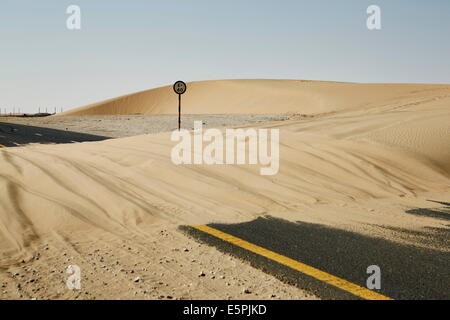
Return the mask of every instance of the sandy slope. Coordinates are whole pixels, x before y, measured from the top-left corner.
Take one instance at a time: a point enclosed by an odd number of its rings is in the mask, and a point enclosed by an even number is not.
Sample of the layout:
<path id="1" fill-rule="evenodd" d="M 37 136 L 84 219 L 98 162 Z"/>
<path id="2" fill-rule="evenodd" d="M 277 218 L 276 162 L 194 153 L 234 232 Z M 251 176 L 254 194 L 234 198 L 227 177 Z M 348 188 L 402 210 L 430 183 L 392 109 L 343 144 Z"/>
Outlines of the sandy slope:
<path id="1" fill-rule="evenodd" d="M 139 136 L 100 142 L 71 145 L 40 145 L 0 150 L 0 264 L 6 268 L 23 259 L 28 263 L 36 263 L 36 252 L 45 243 L 62 243 L 76 253 L 76 257 L 86 260 L 90 244 L 106 247 L 113 252 L 126 240 L 134 246 L 145 247 L 145 243 L 157 242 L 161 227 L 173 231 L 177 225 L 243 221 L 267 214 L 284 218 L 325 224 L 379 236 L 396 238 L 379 226 L 415 229 L 426 227 L 447 228 L 444 221 L 428 217 L 413 216 L 405 213 L 405 209 L 434 206 L 427 199 L 448 201 L 450 188 L 450 86 L 410 85 L 364 85 L 273 81 L 251 82 L 248 91 L 242 88 L 243 81 L 228 81 L 224 83 L 213 82 L 210 87 L 238 88 L 234 99 L 241 99 L 236 107 L 228 100 L 228 112 L 240 112 L 246 98 L 240 97 L 241 92 L 264 92 L 269 88 L 278 94 L 288 93 L 279 110 L 275 97 L 270 113 L 296 110 L 301 113 L 324 112 L 328 114 L 259 125 L 281 129 L 280 172 L 275 176 L 259 176 L 259 166 L 175 166 L 170 160 L 170 151 L 174 144 L 167 133 Z M 125 101 L 123 108 L 114 109 L 119 100 L 90 111 L 113 109 L 120 113 L 137 100 L 146 102 L 155 92 L 150 91 Z M 294 91 L 298 86 L 309 86 L 307 106 L 303 98 L 296 102 Z M 159 113 L 165 109 L 164 89 L 156 89 L 157 95 L 164 102 L 144 110 Z M 193 85 L 191 101 L 198 101 L 201 87 L 210 88 L 206 82 Z M 152 260 L 152 251 L 133 256 L 137 264 Z M 181 235 L 176 240 L 167 242 L 167 246 L 184 246 Z M 258 98 L 253 98 L 246 112 L 255 111 Z M 219 94 L 216 112 L 226 105 Z M 201 105 L 196 112 L 204 112 L 206 105 Z M 259 112 L 269 111 L 270 102 Z M 207 266 L 209 260 L 196 257 Z M 174 269 L 168 269 L 175 280 Z M 410 238 L 401 241 L 416 241 Z"/>
<path id="2" fill-rule="evenodd" d="M 183 96 L 182 109 L 183 114 L 228 114 L 232 113 L 251 114 L 291 113 L 312 114 L 337 111 L 352 108 L 364 109 L 371 106 L 372 101 L 378 106 L 383 103 L 389 103 L 394 99 L 418 96 L 423 96 L 423 90 L 434 92 L 438 92 L 440 88 L 448 88 L 448 86 L 436 85 L 392 84 L 366 84 L 289 80 L 224 80 L 220 81 L 208 81 L 188 83 L 188 92 Z M 173 91 L 172 86 L 166 86 L 116 98 L 68 111 L 58 115 L 145 114 L 173 114 L 178 112 L 178 97 Z"/>

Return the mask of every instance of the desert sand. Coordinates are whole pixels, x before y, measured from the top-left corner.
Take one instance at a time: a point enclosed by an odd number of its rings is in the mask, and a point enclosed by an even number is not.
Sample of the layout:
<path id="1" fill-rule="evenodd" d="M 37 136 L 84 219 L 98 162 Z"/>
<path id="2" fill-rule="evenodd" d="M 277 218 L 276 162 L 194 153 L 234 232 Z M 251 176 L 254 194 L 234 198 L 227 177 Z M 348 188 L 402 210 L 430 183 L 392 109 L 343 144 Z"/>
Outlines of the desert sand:
<path id="1" fill-rule="evenodd" d="M 119 138 L 153 133 L 170 132 L 177 129 L 178 121 L 178 115 L 173 115 L 167 114 L 165 115 L 83 115 L 40 117 L 0 117 L 0 122 L 5 122 L 38 127 L 50 128 L 60 130 L 64 130 L 95 135 L 99 136 Z M 297 115 L 291 114 L 204 114 L 200 115 L 196 114 L 182 114 L 182 120 L 181 127 L 185 129 L 194 129 L 194 121 L 202 121 L 204 128 L 210 128 L 242 126 L 254 123 L 281 121 L 287 120 L 291 117 Z"/>
<path id="2" fill-rule="evenodd" d="M 259 166 L 245 165 L 217 166 L 171 164 L 170 152 L 175 143 L 166 132 L 96 142 L 62 145 L 33 145 L 17 148 L 0 149 L 0 255 L 2 298 L 136 298 L 176 297 L 181 298 L 267 298 L 273 295 L 283 298 L 308 298 L 307 293 L 284 284 L 245 264 L 189 239 L 176 230 L 180 224 L 228 223 L 246 221 L 265 215 L 291 220 L 317 223 L 396 241 L 448 251 L 448 247 L 401 234 L 400 229 L 424 231 L 431 228 L 448 229 L 445 220 L 408 214 L 407 209 L 439 207 L 427 200 L 448 201 L 450 188 L 450 85 L 390 84 L 368 84 L 275 80 L 232 80 L 191 83 L 184 98 L 184 111 L 191 114 L 250 113 L 297 113 L 290 120 L 246 125 L 254 128 L 280 128 L 280 172 L 274 176 L 260 176 Z M 136 114 L 169 114 L 176 110 L 176 96 L 166 87 L 130 95 L 66 112 L 65 115 Z M 81 265 L 87 288 L 76 294 L 65 289 L 63 270 L 70 263 Z M 250 287 L 252 294 L 241 293 L 244 286 Z M 207 272 L 207 277 L 198 277 L 199 272 Z M 28 283 L 32 277 L 39 280 Z"/>
<path id="3" fill-rule="evenodd" d="M 212 81 L 192 82 L 188 84 L 188 92 L 182 96 L 182 114 L 263 114 L 286 113 L 315 114 L 348 110 L 353 108 L 364 109 L 370 108 L 372 103 L 379 108 L 379 102 L 390 103 L 396 103 L 395 99 L 403 99 L 406 104 L 409 98 L 424 96 L 424 90 L 432 97 L 440 92 L 446 92 L 447 85 L 397 84 L 365 84 L 296 80 L 224 80 L 220 81 Z M 172 86 L 165 86 L 100 102 L 58 114 L 59 116 L 70 115 L 164 114 L 174 114 L 178 112 L 178 96 L 174 94 Z"/>

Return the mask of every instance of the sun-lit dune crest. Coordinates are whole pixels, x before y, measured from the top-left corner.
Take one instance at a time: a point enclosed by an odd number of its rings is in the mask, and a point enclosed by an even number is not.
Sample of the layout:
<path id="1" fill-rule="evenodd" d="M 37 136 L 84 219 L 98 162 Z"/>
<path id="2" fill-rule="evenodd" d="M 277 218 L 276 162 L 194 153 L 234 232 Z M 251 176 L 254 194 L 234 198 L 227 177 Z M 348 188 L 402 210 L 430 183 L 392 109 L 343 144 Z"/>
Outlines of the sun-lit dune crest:
<path id="1" fill-rule="evenodd" d="M 295 80 L 219 80 L 217 81 L 205 81 L 188 83 L 188 91 L 183 95 L 182 112 L 186 114 L 251 114 L 290 113 L 313 114 L 338 111 L 346 109 L 369 107 L 374 100 L 379 104 L 383 101 L 388 102 L 394 98 L 410 95 L 425 90 L 433 91 L 450 86 L 443 85 L 399 84 L 366 84 L 335 82 Z M 177 112 L 178 99 L 171 86 L 158 88 L 131 94 L 111 99 L 68 111 L 58 115 L 106 115 L 129 114 L 173 114 Z"/>

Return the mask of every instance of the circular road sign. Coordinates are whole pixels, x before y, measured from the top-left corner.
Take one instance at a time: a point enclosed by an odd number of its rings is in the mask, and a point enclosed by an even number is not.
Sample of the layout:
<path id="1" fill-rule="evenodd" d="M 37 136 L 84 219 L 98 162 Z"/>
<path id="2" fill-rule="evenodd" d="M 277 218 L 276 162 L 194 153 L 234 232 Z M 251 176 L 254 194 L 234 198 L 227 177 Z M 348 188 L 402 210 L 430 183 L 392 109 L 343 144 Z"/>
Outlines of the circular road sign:
<path id="1" fill-rule="evenodd" d="M 185 93 L 187 88 L 186 84 L 182 81 L 178 81 L 174 84 L 173 88 L 175 92 L 175 93 L 180 94 L 180 95 Z"/>

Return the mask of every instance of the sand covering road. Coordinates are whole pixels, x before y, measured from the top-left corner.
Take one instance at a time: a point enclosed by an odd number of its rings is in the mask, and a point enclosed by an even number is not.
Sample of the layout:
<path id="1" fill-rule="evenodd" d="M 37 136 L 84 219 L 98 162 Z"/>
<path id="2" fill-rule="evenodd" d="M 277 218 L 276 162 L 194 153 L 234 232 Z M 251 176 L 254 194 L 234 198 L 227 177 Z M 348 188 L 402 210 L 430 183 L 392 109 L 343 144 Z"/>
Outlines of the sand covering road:
<path id="1" fill-rule="evenodd" d="M 368 226 L 391 226 L 401 228 L 419 229 L 425 227 L 446 228 L 444 221 L 427 217 L 417 217 L 404 213 L 405 209 L 431 205 L 426 199 L 448 201 L 450 185 L 450 85 L 375 85 L 323 82 L 244 80 L 240 81 L 215 81 L 190 84 L 185 99 L 187 113 L 265 113 L 292 112 L 312 115 L 287 121 L 259 124 L 259 128 L 280 128 L 280 172 L 274 176 L 259 176 L 259 166 L 241 165 L 228 166 L 206 165 L 177 166 L 171 163 L 170 152 L 175 143 L 167 132 L 98 142 L 63 145 L 36 145 L 19 148 L 0 149 L 0 265 L 6 267 L 23 259 L 29 259 L 39 245 L 56 237 L 65 239 L 68 244 L 87 236 L 95 240 L 95 234 L 108 234 L 113 239 L 141 237 L 149 241 L 157 240 L 150 231 L 154 227 L 217 222 L 233 222 L 249 220 L 262 215 L 271 215 L 295 221 L 299 220 L 326 224 L 365 232 Z M 75 110 L 69 114 L 134 113 L 168 113 L 177 101 L 167 87 L 148 91 Z"/>

